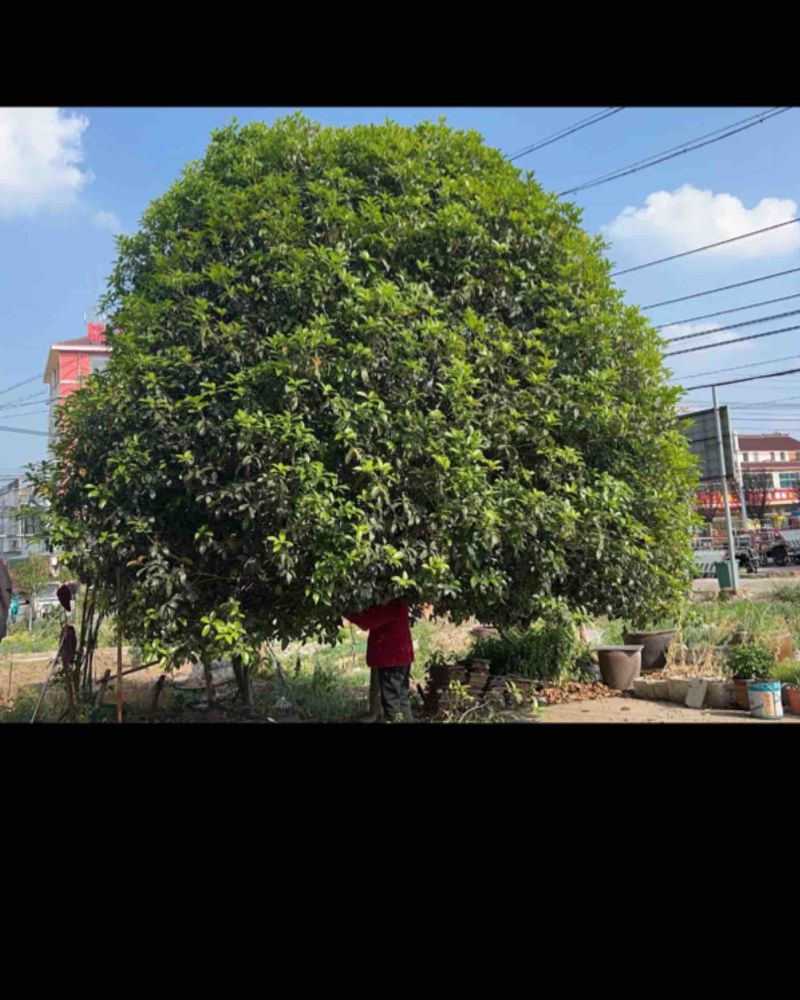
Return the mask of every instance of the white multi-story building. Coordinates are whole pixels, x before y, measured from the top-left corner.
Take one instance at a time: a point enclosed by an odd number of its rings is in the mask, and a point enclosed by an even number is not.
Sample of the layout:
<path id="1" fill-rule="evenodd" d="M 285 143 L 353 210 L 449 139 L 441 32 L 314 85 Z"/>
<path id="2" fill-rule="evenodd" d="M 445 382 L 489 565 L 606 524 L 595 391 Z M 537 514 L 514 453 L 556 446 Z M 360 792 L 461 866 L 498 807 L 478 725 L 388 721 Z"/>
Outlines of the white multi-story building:
<path id="1" fill-rule="evenodd" d="M 36 540 L 35 535 L 37 528 L 37 516 L 42 504 L 35 499 L 32 486 L 25 481 L 23 477 L 17 477 L 0 486 L 0 558 L 12 566 L 30 554 L 44 554 L 49 551 L 42 542 Z"/>

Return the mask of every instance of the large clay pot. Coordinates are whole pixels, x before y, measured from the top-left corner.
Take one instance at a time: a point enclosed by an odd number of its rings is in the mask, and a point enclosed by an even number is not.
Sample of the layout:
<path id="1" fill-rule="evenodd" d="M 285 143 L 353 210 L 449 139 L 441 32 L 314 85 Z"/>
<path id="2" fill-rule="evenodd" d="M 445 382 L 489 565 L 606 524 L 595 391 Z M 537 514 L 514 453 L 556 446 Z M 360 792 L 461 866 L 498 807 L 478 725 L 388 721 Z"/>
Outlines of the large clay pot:
<path id="1" fill-rule="evenodd" d="M 635 679 L 639 677 L 641 670 L 641 659 L 642 645 L 632 645 L 597 647 L 598 660 L 602 681 L 607 687 L 617 690 L 629 690 L 633 688 Z"/>
<path id="2" fill-rule="evenodd" d="M 800 715 L 800 687 L 792 685 L 788 686 L 788 699 L 789 711 L 793 714 Z"/>
<path id="3" fill-rule="evenodd" d="M 642 644 L 642 671 L 663 669 L 666 665 L 666 653 L 670 643 L 674 640 L 676 633 L 675 629 L 670 630 L 647 632 L 632 632 L 624 634 L 624 643 L 633 645 Z"/>
<path id="4" fill-rule="evenodd" d="M 734 692 L 736 708 L 745 711 L 750 711 L 750 705 L 748 693 L 748 680 L 738 679 L 734 679 Z"/>

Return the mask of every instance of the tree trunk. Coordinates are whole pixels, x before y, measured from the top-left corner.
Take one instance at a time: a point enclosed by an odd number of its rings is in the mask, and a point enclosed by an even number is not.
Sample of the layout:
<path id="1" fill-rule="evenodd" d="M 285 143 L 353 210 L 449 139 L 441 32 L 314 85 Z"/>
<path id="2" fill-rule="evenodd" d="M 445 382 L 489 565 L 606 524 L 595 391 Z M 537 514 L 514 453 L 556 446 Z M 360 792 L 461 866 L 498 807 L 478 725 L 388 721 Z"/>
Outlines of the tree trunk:
<path id="1" fill-rule="evenodd" d="M 215 700 L 213 677 L 210 661 L 209 663 L 205 658 L 202 662 L 205 680 L 207 696 L 207 703 L 210 709 L 213 705 Z"/>
<path id="2" fill-rule="evenodd" d="M 252 680 L 249 665 L 246 665 L 242 662 L 240 657 L 235 655 L 231 659 L 236 679 L 238 692 L 248 713 L 252 712 Z"/>

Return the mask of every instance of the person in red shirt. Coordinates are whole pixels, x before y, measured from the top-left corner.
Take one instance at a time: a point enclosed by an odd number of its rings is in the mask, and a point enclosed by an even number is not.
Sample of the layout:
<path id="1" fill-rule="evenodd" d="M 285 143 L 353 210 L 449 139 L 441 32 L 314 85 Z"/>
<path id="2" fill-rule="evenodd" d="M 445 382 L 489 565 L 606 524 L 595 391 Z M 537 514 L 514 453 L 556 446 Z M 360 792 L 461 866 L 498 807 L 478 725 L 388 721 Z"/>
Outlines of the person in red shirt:
<path id="1" fill-rule="evenodd" d="M 414 658 L 413 645 L 409 624 L 409 610 L 407 605 L 397 598 L 386 603 L 357 614 L 348 614 L 347 619 L 359 627 L 369 632 L 366 657 L 368 666 L 376 671 L 384 717 L 388 721 L 395 721 L 399 718 L 413 722 L 410 700 L 410 670 Z"/>

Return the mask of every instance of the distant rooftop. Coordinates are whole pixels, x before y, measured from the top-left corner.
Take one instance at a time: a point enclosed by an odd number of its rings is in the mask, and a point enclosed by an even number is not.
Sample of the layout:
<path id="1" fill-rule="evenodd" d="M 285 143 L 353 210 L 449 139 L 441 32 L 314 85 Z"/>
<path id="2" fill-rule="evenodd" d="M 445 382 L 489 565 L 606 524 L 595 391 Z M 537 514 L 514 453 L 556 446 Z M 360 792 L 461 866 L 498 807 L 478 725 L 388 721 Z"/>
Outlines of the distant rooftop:
<path id="1" fill-rule="evenodd" d="M 800 451 L 800 441 L 788 435 L 779 433 L 750 435 L 738 434 L 738 441 L 740 452 L 771 452 L 776 450 L 785 451 Z"/>

